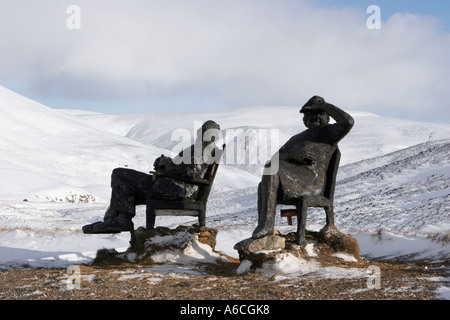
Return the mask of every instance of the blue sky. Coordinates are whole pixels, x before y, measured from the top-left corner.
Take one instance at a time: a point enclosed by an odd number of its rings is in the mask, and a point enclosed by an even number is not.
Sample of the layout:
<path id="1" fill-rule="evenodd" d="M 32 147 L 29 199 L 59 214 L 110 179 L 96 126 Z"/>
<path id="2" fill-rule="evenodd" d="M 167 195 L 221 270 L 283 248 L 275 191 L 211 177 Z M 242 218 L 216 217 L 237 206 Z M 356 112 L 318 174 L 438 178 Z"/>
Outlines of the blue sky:
<path id="1" fill-rule="evenodd" d="M 384 20 L 388 17 L 398 12 L 409 12 L 422 15 L 433 15 L 441 19 L 444 28 L 448 31 L 450 30 L 450 1 L 442 0 L 367 0 L 317 0 L 316 3 L 318 6 L 343 8 L 344 7 L 351 7 L 364 9 L 371 5 L 377 5 L 380 7 L 382 14 L 382 20 Z"/>
<path id="2" fill-rule="evenodd" d="M 150 113 L 196 111 L 264 105 L 300 106 L 310 97 L 317 94 L 345 109 L 366 111 L 388 116 L 414 120 L 449 123 L 450 49 L 450 1 L 417 1 L 395 0 L 370 1 L 328 0 L 174 0 L 170 1 L 154 0 L 76 0 L 14 1 L 0 0 L 0 84 L 51 107 L 89 110 L 106 113 Z M 382 23 L 380 30 L 368 30 L 366 22 L 370 15 L 366 11 L 369 5 L 379 5 Z M 80 8 L 80 29 L 68 29 L 67 23 L 71 16 L 66 10 L 73 3 Z"/>

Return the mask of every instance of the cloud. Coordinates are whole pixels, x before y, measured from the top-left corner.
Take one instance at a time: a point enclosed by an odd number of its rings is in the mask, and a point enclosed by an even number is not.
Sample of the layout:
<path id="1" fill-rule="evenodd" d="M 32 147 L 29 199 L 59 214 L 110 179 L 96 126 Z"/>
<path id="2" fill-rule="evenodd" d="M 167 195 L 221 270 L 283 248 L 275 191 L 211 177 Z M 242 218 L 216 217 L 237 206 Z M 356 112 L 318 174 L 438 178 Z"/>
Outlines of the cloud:
<path id="1" fill-rule="evenodd" d="M 449 76 L 450 36 L 440 31 L 437 21 L 431 17 L 399 12 L 383 22 L 381 30 L 369 30 L 366 26 L 367 15 L 364 7 L 359 10 L 316 7 L 313 1 L 269 1 L 259 0 L 233 1 L 180 1 L 94 1 L 80 0 L 39 2 L 17 1 L 1 7 L 0 53 L 0 81 L 26 81 L 38 94 L 88 100 L 123 99 L 137 97 L 171 97 L 202 93 L 215 96 L 229 106 L 256 105 L 300 105 L 312 95 L 318 94 L 337 105 L 349 108 L 391 114 L 406 112 L 408 116 L 426 116 L 438 114 L 434 120 L 442 119 L 442 112 L 448 113 L 445 103 L 450 97 L 448 90 Z M 81 10 L 81 30 L 69 30 L 66 26 L 66 6 L 77 3 Z"/>

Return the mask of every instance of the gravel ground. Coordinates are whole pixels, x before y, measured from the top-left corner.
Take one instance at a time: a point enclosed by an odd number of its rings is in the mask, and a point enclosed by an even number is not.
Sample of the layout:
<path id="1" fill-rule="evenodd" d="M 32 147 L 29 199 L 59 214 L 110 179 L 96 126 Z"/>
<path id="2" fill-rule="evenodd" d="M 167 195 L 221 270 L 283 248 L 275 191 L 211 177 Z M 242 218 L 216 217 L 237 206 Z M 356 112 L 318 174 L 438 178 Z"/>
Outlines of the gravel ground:
<path id="1" fill-rule="evenodd" d="M 0 271 L 0 300 L 197 300 L 353 300 L 440 300 L 435 291 L 442 286 L 450 287 L 448 283 L 443 282 L 448 275 L 448 266 L 426 266 L 422 264 L 406 264 L 389 261 L 366 261 L 364 267 L 375 264 L 381 269 L 380 289 L 368 289 L 367 277 L 332 279 L 326 279 L 311 275 L 291 277 L 279 274 L 270 276 L 250 274 L 237 275 L 236 270 L 239 265 L 237 261 L 212 265 L 204 264 L 198 267 L 196 275 L 191 271 L 183 272 L 180 266 L 171 266 L 179 269 L 175 272 L 158 272 L 157 266 L 142 266 L 128 264 L 110 267 L 79 265 L 79 282 L 68 282 L 69 277 L 74 279 L 77 274 L 69 274 L 66 269 L 13 269 Z M 362 268 L 360 262 L 356 267 L 350 263 L 346 266 Z"/>

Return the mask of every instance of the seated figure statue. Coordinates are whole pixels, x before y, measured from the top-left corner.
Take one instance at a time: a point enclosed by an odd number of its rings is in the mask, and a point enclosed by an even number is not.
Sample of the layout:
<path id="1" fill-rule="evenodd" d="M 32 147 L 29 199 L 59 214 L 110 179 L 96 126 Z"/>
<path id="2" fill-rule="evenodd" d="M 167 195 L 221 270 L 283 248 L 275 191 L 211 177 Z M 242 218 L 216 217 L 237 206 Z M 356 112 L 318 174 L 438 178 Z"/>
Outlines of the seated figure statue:
<path id="1" fill-rule="evenodd" d="M 149 192 L 153 192 L 153 198 L 162 198 L 171 200 L 180 199 L 189 199 L 195 197 L 198 187 L 187 182 L 174 181 L 170 176 L 176 176 L 181 177 L 185 181 L 198 179 L 202 179 L 207 170 L 209 159 L 203 158 L 208 156 L 204 149 L 216 140 L 215 139 L 219 134 L 214 134 L 209 135 L 211 139 L 204 139 L 204 134 L 209 130 L 220 130 L 220 126 L 216 122 L 209 120 L 203 124 L 201 128 L 197 131 L 197 138 L 195 142 L 191 147 L 180 152 L 176 157 L 172 158 L 162 155 L 155 160 L 154 165 L 154 171 L 158 174 L 159 178 L 152 183 L 153 178 L 151 174 L 148 174 L 131 169 L 123 168 L 117 168 L 113 170 L 111 178 L 111 186 L 112 190 L 110 204 L 104 216 L 104 220 L 83 226 L 82 231 L 87 234 L 106 233 L 116 233 L 124 231 L 134 231 L 134 225 L 132 219 L 136 213 L 135 205 L 145 205 L 148 198 L 147 196 Z M 163 176 L 167 173 L 167 177 Z"/>
<path id="2" fill-rule="evenodd" d="M 346 136 L 353 126 L 354 122 L 353 118 L 348 114 L 334 105 L 328 103 L 322 98 L 314 95 L 299 111 L 304 114 L 303 121 L 307 129 L 289 139 L 272 158 L 277 156 L 278 168 L 277 173 L 264 175 L 258 187 L 258 224 L 252 234 L 253 238 L 257 239 L 273 233 L 277 203 L 277 199 L 296 198 L 307 195 L 318 195 L 324 187 L 327 167 L 332 155 L 341 139 Z M 337 123 L 329 124 L 330 115 Z M 271 166 L 270 162 L 265 166 Z"/>

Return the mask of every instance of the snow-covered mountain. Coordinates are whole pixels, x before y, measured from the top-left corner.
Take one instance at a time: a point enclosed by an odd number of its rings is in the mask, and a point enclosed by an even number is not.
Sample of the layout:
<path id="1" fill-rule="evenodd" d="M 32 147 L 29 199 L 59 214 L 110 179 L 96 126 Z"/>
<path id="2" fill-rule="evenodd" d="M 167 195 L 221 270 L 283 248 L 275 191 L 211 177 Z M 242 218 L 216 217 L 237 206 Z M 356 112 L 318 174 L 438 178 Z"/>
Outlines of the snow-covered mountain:
<path id="1" fill-rule="evenodd" d="M 97 128 L 101 128 L 137 141 L 170 150 L 176 145 L 177 141 L 172 141 L 171 136 L 175 129 L 186 129 L 192 131 L 194 127 L 194 121 L 199 123 L 210 119 L 220 123 L 226 143 L 232 137 L 229 133 L 237 133 L 240 128 L 244 135 L 250 130 L 279 130 L 279 142 L 280 146 L 292 136 L 306 129 L 302 121 L 302 117 L 297 106 L 287 107 L 260 107 L 253 107 L 205 112 L 190 112 L 175 114 L 114 114 L 110 115 L 98 114 L 83 114 L 78 116 L 85 122 Z M 349 113 L 355 118 L 355 125 L 347 137 L 339 144 L 342 151 L 341 165 L 375 157 L 406 148 L 426 141 L 450 138 L 450 125 L 444 124 L 417 122 L 383 117 L 370 113 L 350 110 Z M 244 145 L 238 145 L 239 149 L 245 149 Z M 339 106 L 345 110 L 349 109 L 345 106 Z"/>
<path id="2" fill-rule="evenodd" d="M 0 257 L 0 266 L 26 262 L 35 266 L 62 265 L 91 259 L 96 250 L 103 247 L 128 247 L 129 234 L 109 235 L 83 235 L 80 231 L 82 225 L 101 219 L 109 199 L 110 172 L 116 167 L 127 167 L 146 172 L 152 168 L 154 159 L 162 153 L 169 154 L 178 141 L 171 139 L 175 129 L 185 129 L 193 133 L 202 122 L 211 119 L 220 123 L 227 147 L 250 151 L 253 140 L 236 139 L 234 146 L 230 132 L 249 137 L 248 130 L 263 132 L 279 132 L 279 147 L 290 137 L 305 129 L 297 107 L 256 107 L 205 112 L 169 114 L 128 114 L 108 115 L 82 112 L 75 110 L 55 110 L 0 87 Z M 335 224 L 345 232 L 354 233 L 360 243 L 362 256 L 399 256 L 413 253 L 438 259 L 448 259 L 448 241 L 439 241 L 450 231 L 449 200 L 450 165 L 448 161 L 450 150 L 450 125 L 416 122 L 386 118 L 365 112 L 349 111 L 355 119 L 355 125 L 351 132 L 339 145 L 343 155 L 338 175 L 335 200 Z M 257 165 L 224 163 L 220 166 L 208 207 L 207 224 L 219 228 L 218 248 L 232 255 L 234 244 L 251 234 L 256 225 L 256 186 L 261 177 L 258 169 L 265 160 L 261 159 Z M 323 211 L 310 209 L 308 217 L 308 229 L 319 229 L 326 219 Z M 188 217 L 158 217 L 157 224 L 170 226 L 194 221 Z M 283 231 L 295 230 L 295 226 L 287 226 L 286 221 L 277 216 L 277 228 Z M 268 157 L 270 149 L 276 149 L 266 140 L 256 140 Z M 145 224 L 144 208 L 139 208 L 134 227 Z M 82 195 L 91 195 L 91 203 L 76 203 Z M 395 243 L 387 239 L 401 239 Z"/>
<path id="3" fill-rule="evenodd" d="M 70 197 L 74 194 L 90 194 L 97 198 L 102 198 L 108 194 L 99 192 L 104 184 L 108 184 L 111 169 L 117 166 L 126 165 L 142 168 L 149 166 L 151 162 L 161 151 L 156 147 L 141 144 L 117 135 L 88 126 L 80 119 L 74 116 L 54 110 L 4 88 L 0 86 L 0 173 L 2 178 L 0 182 L 0 191 L 1 197 L 14 197 L 31 198 L 38 196 L 55 200 Z"/>
<path id="4" fill-rule="evenodd" d="M 3 87 L 0 87 L 0 174 L 2 178 L 0 182 L 0 198 L 7 198 L 37 200 L 78 200 L 81 196 L 88 200 L 104 201 L 109 199 L 110 174 L 115 167 L 127 167 L 146 172 L 152 170 L 154 159 L 163 153 L 168 154 L 169 152 L 156 146 L 139 142 L 87 124 L 83 118 L 53 109 L 19 95 Z M 256 178 L 245 172 L 235 172 L 240 179 L 235 186 L 232 181 L 223 183 L 223 188 L 231 188 L 254 185 Z M 230 167 L 231 173 L 237 171 Z"/>
<path id="5" fill-rule="evenodd" d="M 154 159 L 162 153 L 169 154 L 179 142 L 172 136 L 176 130 L 185 129 L 193 135 L 200 124 L 209 119 L 217 121 L 221 126 L 224 140 L 227 144 L 224 162 L 220 169 L 222 174 L 218 175 L 215 187 L 221 190 L 230 190 L 256 186 L 260 179 L 262 165 L 289 137 L 305 129 L 297 107 L 254 107 L 206 112 L 167 114 L 128 114 L 110 115 L 74 110 L 54 110 L 0 86 L 1 135 L 0 146 L 0 170 L 2 177 L 0 184 L 0 197 L 4 198 L 54 200 L 79 199 L 81 195 L 87 200 L 108 201 L 110 172 L 116 167 L 127 167 L 146 172 L 152 169 Z M 351 112 L 356 121 L 355 127 L 340 145 L 342 152 L 342 165 L 378 156 L 429 140 L 431 132 L 434 139 L 450 137 L 450 125 L 432 124 L 384 118 L 366 112 Z M 237 154 L 247 156 L 240 162 Z M 268 137 L 264 139 L 258 133 L 265 133 Z M 250 148 L 257 145 L 259 149 Z"/>
<path id="6" fill-rule="evenodd" d="M 335 197 L 335 212 L 336 226 L 348 232 L 374 232 L 378 231 L 431 233 L 435 231 L 441 231 L 450 230 L 450 163 L 449 159 L 450 149 L 450 139 L 428 142 L 382 156 L 342 166 L 338 172 Z M 228 200 L 224 200 L 225 196 L 219 196 L 212 199 L 211 204 L 214 208 L 213 212 L 228 215 L 233 212 L 234 221 L 226 221 L 224 216 L 216 216 L 212 218 L 218 226 L 222 223 L 235 226 L 253 224 L 255 220 L 257 194 L 255 188 L 250 188 L 243 190 L 238 190 L 234 193 L 228 192 L 228 196 L 237 201 L 222 210 Z M 322 227 L 325 222 L 325 216 L 322 209 L 309 208 L 308 220 L 313 229 Z M 282 227 L 285 223 L 280 219 L 278 224 Z"/>
<path id="7" fill-rule="evenodd" d="M 427 142 L 382 156 L 346 165 L 340 168 L 336 188 L 336 217 L 339 225 L 351 232 L 364 232 L 378 230 L 401 232 L 420 232 L 425 233 L 441 230 L 450 230 L 450 139 Z"/>

